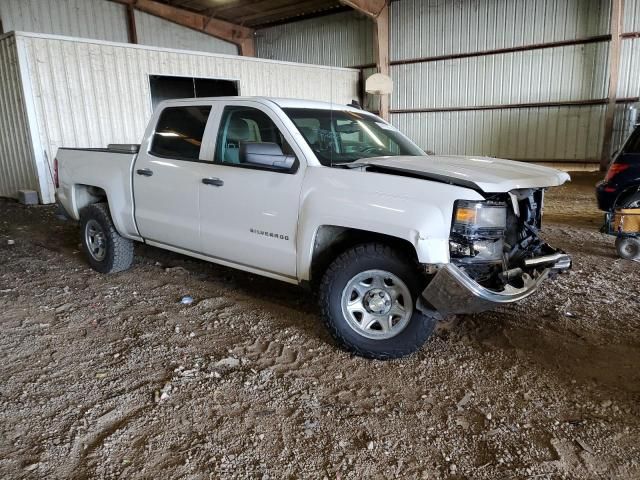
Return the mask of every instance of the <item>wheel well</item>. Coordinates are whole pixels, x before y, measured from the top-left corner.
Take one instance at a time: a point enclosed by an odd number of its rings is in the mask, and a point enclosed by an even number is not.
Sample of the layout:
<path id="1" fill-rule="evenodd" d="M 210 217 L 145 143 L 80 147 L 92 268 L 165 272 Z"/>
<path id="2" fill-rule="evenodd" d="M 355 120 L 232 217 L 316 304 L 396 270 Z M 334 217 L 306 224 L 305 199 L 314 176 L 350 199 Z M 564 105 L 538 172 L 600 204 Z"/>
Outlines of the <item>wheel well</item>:
<path id="1" fill-rule="evenodd" d="M 632 197 L 640 192 L 640 185 L 635 185 L 628 188 L 621 193 L 617 198 L 615 202 L 614 206 L 619 206 L 623 205 Z"/>
<path id="2" fill-rule="evenodd" d="M 74 195 L 76 207 L 79 213 L 81 210 L 89 205 L 102 202 L 107 200 L 107 194 L 103 188 L 81 184 L 76 184 L 74 187 Z"/>
<path id="3" fill-rule="evenodd" d="M 417 261 L 417 254 L 414 246 L 408 240 L 380 233 L 345 227 L 329 225 L 324 225 L 319 227 L 316 233 L 311 262 L 310 281 L 313 285 L 319 282 L 322 276 L 332 261 L 339 255 L 348 249 L 358 244 L 375 242 L 386 244 L 393 248 L 408 254 Z"/>

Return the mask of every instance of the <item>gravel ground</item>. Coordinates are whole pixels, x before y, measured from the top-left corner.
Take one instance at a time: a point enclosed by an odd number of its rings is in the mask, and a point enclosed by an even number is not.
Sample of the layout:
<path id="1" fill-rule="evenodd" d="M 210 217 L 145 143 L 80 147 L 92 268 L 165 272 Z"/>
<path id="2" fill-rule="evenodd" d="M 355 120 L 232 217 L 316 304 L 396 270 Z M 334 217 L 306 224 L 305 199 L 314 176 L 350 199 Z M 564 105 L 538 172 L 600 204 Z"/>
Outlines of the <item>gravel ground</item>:
<path id="1" fill-rule="evenodd" d="M 448 319 L 420 352 L 404 361 L 368 361 L 337 350 L 321 326 L 313 297 L 295 287 L 139 245 L 132 270 L 105 277 L 89 269 L 79 250 L 77 225 L 57 220 L 51 207 L 26 207 L 0 199 L 0 478 L 9 478 L 373 478 L 603 478 L 640 479 L 640 364 L 639 264 L 616 259 L 612 238 L 597 233 L 601 218 L 593 201 L 594 174 L 577 174 L 572 184 L 548 194 L 545 237 L 574 256 L 574 268 L 525 302 L 496 312 Z M 189 306 L 178 302 L 187 293 L 196 300 Z"/>

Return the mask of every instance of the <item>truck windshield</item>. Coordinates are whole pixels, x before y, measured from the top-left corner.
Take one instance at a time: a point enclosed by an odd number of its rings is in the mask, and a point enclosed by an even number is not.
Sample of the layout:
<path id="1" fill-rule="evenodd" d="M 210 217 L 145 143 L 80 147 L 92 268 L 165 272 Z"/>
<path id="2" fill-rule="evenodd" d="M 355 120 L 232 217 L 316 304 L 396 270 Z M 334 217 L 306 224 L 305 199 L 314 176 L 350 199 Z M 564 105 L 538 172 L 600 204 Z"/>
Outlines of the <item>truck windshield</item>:
<path id="1" fill-rule="evenodd" d="M 351 163 L 364 158 L 407 155 L 412 156 L 421 156 L 425 154 L 421 149 L 394 127 L 367 113 L 342 110 L 314 109 L 300 108 L 287 108 L 283 110 L 296 126 L 321 163 L 326 166 L 333 166 Z"/>

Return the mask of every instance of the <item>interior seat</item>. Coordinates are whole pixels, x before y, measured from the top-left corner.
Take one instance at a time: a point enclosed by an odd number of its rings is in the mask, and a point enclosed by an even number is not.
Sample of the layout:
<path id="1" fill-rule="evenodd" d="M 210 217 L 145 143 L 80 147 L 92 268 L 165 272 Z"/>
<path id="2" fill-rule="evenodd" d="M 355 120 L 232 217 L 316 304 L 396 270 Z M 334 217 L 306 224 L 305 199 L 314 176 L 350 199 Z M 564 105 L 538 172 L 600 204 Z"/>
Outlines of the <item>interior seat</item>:
<path id="1" fill-rule="evenodd" d="M 251 132 L 248 124 L 244 119 L 234 116 L 230 120 L 227 130 L 224 155 L 224 162 L 236 164 L 240 163 L 239 153 L 240 149 L 240 143 L 243 141 L 247 141 L 252 140 Z"/>

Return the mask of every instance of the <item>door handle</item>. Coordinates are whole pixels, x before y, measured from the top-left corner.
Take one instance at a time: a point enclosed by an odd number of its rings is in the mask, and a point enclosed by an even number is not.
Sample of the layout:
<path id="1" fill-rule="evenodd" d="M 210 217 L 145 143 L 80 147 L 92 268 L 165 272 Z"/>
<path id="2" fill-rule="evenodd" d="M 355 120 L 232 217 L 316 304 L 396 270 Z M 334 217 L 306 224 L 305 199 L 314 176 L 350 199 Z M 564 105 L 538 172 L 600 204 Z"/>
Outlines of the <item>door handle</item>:
<path id="1" fill-rule="evenodd" d="M 143 169 L 139 169 L 135 172 L 139 175 L 145 176 L 149 177 L 153 175 L 153 171 L 147 168 Z"/>
<path id="2" fill-rule="evenodd" d="M 218 178 L 203 178 L 202 181 L 203 184 L 219 187 L 224 185 L 224 181 Z"/>

